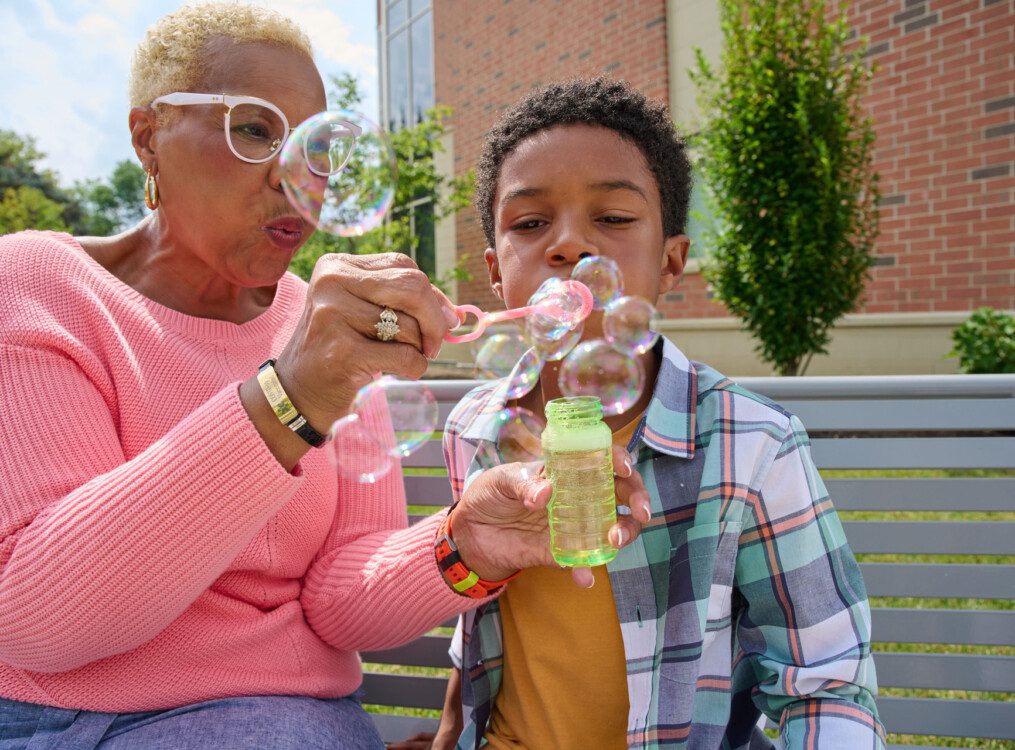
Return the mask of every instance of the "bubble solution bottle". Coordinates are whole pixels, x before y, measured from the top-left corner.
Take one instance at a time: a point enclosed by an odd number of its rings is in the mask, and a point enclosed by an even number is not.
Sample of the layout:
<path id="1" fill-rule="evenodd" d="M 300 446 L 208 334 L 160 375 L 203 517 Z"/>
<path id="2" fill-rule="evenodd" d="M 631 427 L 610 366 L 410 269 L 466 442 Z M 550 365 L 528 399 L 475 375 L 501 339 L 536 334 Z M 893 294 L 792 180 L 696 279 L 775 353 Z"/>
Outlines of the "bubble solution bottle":
<path id="1" fill-rule="evenodd" d="M 599 397 L 582 396 L 553 399 L 545 405 L 547 423 L 541 437 L 547 476 L 553 488 L 548 508 L 552 556 L 558 564 L 568 567 L 602 565 L 613 559 L 618 551 L 609 543 L 608 532 L 617 519 L 611 449 L 612 432 L 602 419 L 602 406 Z"/>

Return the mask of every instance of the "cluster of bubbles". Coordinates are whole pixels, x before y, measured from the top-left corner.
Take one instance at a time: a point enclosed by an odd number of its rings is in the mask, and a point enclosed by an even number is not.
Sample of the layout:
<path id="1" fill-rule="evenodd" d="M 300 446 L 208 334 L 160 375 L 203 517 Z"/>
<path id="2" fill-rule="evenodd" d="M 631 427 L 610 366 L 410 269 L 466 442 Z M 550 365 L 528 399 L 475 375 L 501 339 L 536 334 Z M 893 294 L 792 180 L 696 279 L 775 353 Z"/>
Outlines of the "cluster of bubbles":
<path id="1" fill-rule="evenodd" d="M 524 318 L 523 333 L 495 333 L 483 340 L 474 357 L 479 376 L 506 379 L 505 394 L 508 401 L 520 399 L 535 387 L 546 362 L 560 361 L 558 387 L 565 396 L 598 395 L 606 415 L 622 414 L 637 402 L 645 386 L 645 372 L 637 355 L 647 352 L 658 340 L 658 313 L 646 299 L 623 295 L 622 273 L 615 262 L 605 257 L 586 257 L 575 266 L 570 278 L 585 285 L 593 297 L 593 309 L 601 311 L 604 338 L 582 342 L 587 304 L 565 281 L 554 277 L 543 283 L 528 302 L 541 308 Z M 359 236 L 380 224 L 393 202 L 396 177 L 395 155 L 382 129 L 359 113 L 330 111 L 315 115 L 295 128 L 280 152 L 283 191 L 294 208 L 319 230 L 342 236 Z M 335 461 L 340 474 L 359 483 L 376 483 L 397 463 L 428 443 L 438 428 L 439 410 L 432 392 L 423 385 L 383 375 L 359 391 L 349 414 L 332 427 Z M 541 459 L 540 435 L 546 423 L 531 411 L 517 406 L 504 409 L 498 416 L 499 428 L 497 447 L 502 460 L 530 462 Z"/>
<path id="2" fill-rule="evenodd" d="M 638 356 L 650 350 L 658 339 L 659 314 L 651 303 L 640 297 L 624 296 L 622 275 L 615 261 L 605 257 L 586 257 L 574 267 L 571 278 L 584 284 L 592 294 L 594 309 L 602 312 L 603 338 L 581 342 L 585 322 L 562 319 L 551 321 L 538 314 L 526 318 L 524 334 L 495 334 L 484 341 L 476 354 L 476 367 L 482 377 L 507 377 L 506 395 L 509 400 L 518 399 L 534 387 L 546 362 L 560 361 L 557 386 L 564 396 L 596 395 L 602 402 L 604 416 L 625 413 L 637 402 L 645 387 L 645 371 Z M 499 414 L 498 452 L 503 461 L 538 461 L 541 456 L 539 437 L 546 423 L 538 416 L 522 406 L 509 406 Z M 550 278 L 530 299 L 529 304 L 539 304 L 561 281 Z"/>

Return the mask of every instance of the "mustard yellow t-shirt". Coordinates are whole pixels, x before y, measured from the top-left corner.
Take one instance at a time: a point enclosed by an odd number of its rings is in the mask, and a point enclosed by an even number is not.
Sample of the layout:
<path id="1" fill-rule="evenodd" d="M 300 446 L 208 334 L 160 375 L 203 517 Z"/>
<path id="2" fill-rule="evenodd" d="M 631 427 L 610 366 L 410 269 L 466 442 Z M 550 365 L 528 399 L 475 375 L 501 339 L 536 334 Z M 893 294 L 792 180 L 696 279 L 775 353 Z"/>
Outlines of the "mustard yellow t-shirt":
<path id="1" fill-rule="evenodd" d="M 595 585 L 590 589 L 581 589 L 572 582 L 570 570 L 547 567 L 530 569 L 511 583 L 499 599 L 503 632 L 504 661 L 502 684 L 495 701 L 485 737 L 491 749 L 524 748 L 531 750 L 620 750 L 627 747 L 628 697 L 625 654 L 611 586 L 605 566 L 594 567 Z M 640 418 L 634 419 L 614 434 L 613 443 L 627 445 Z"/>

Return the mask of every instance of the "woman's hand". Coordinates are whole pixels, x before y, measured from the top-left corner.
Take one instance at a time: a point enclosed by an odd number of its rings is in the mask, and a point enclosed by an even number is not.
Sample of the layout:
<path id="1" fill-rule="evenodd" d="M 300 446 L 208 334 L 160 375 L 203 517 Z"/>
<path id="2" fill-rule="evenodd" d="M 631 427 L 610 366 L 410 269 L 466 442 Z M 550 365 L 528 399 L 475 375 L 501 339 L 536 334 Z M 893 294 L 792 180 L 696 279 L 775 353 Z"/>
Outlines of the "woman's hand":
<path id="1" fill-rule="evenodd" d="M 546 506 L 552 493 L 551 485 L 535 464 L 515 464 L 500 465 L 484 472 L 472 482 L 453 511 L 452 533 L 464 564 L 485 580 L 496 581 L 508 577 L 518 569 L 555 564 L 551 554 Z M 651 517 L 649 496 L 639 473 L 633 470 L 630 456 L 622 446 L 613 446 L 613 457 L 617 506 L 626 506 L 631 512 L 621 512 L 609 533 L 610 543 L 619 548 L 631 543 Z M 573 568 L 572 575 L 578 585 L 589 588 L 594 582 L 589 568 Z"/>
<path id="2" fill-rule="evenodd" d="M 334 421 L 346 414 L 358 390 L 372 380 L 381 371 L 412 380 L 423 376 L 429 360 L 437 356 L 445 333 L 459 322 L 451 304 L 407 255 L 396 253 L 368 255 L 329 254 L 319 258 L 310 281 L 305 311 L 292 337 L 278 357 L 276 369 L 282 384 L 302 413 L 318 431 L 326 431 Z M 375 327 L 385 306 L 397 313 L 399 332 L 392 341 L 379 341 Z"/>

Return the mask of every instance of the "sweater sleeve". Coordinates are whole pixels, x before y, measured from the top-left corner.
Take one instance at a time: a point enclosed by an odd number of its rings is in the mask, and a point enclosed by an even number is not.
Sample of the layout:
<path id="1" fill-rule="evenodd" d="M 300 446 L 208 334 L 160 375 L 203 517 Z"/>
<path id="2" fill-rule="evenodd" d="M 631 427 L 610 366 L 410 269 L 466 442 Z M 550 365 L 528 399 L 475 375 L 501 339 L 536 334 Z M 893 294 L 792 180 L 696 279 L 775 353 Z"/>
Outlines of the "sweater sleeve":
<path id="1" fill-rule="evenodd" d="M 3 400 L 0 424 L 0 458 L 4 479 L 0 486 L 0 660 L 20 669 L 44 672 L 66 671 L 140 646 L 169 625 L 218 577 L 272 515 L 291 497 L 302 480 L 284 470 L 271 454 L 243 409 L 235 382 L 221 390 L 137 456 L 126 461 L 108 401 L 75 361 L 56 350 L 5 345 L 0 346 L 0 394 Z"/>
<path id="2" fill-rule="evenodd" d="M 375 484 L 359 484 L 340 476 L 338 508 L 333 526 L 321 554 L 306 576 L 302 604 L 309 624 L 324 641 L 337 648 L 360 651 L 389 648 L 411 640 L 452 617 L 483 602 L 455 593 L 445 582 L 437 567 L 434 548 L 437 528 L 447 511 L 443 510 L 408 527 L 403 476 L 397 465 Z M 382 399 L 376 399 L 363 416 L 372 435 L 392 435 L 391 422 Z M 338 455 L 338 462 L 355 458 Z"/>

